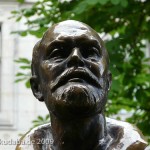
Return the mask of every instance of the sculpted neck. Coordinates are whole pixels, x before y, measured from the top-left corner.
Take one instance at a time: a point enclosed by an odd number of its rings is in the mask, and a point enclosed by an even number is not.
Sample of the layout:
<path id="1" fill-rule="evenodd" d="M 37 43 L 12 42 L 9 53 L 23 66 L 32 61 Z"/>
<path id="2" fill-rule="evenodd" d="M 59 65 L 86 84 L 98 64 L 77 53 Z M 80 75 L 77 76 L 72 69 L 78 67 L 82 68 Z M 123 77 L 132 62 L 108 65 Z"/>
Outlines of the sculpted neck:
<path id="1" fill-rule="evenodd" d="M 104 138 L 106 133 L 105 120 L 104 116 L 101 114 L 100 114 L 87 118 L 83 119 L 76 119 L 67 121 L 61 120 L 57 118 L 53 115 L 51 115 L 51 121 L 52 131 L 54 142 L 53 147 L 54 145 L 54 150 L 85 150 L 83 149 L 90 150 L 96 150 L 96 148 L 98 145 L 100 140 Z"/>

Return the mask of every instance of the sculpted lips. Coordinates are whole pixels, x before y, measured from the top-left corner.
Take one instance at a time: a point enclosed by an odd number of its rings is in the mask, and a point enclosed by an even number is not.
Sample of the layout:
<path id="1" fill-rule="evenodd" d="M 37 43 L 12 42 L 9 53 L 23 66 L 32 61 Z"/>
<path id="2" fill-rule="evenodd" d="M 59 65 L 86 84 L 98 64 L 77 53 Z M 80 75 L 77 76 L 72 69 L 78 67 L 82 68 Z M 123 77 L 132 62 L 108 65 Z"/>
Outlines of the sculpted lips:
<path id="1" fill-rule="evenodd" d="M 67 83 L 68 82 L 78 82 L 82 83 L 86 82 L 92 85 L 99 87 L 101 87 L 97 78 L 88 70 L 84 68 L 84 69 L 79 68 L 77 69 L 69 69 L 66 71 L 58 78 L 51 84 L 51 88 L 52 86 L 51 90 L 54 91 L 59 87 Z"/>

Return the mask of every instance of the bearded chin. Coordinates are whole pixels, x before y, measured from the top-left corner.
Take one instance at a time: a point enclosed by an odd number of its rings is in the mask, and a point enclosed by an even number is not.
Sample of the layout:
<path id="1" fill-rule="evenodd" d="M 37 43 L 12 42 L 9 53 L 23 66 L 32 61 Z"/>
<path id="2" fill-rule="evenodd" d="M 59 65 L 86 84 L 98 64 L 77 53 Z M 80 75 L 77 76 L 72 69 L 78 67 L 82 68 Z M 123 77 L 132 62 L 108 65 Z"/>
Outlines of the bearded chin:
<path id="1" fill-rule="evenodd" d="M 62 105 L 62 107 L 68 109 L 69 112 L 78 115 L 78 114 L 83 115 L 81 114 L 85 115 L 91 113 L 89 114 L 95 113 L 102 110 L 100 109 L 102 109 L 105 102 L 104 94 L 101 89 L 99 89 L 90 85 L 78 84 L 67 84 L 67 85 L 59 87 L 56 91 L 52 94 L 55 99 L 56 103 Z"/>

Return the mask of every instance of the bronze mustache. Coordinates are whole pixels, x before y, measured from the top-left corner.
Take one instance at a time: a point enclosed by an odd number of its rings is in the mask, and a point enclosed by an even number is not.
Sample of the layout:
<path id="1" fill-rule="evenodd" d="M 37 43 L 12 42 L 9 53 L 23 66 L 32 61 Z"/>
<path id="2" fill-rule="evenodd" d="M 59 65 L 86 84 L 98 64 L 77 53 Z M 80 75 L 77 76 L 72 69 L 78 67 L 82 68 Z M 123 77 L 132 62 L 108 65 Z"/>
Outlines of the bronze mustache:
<path id="1" fill-rule="evenodd" d="M 56 90 L 59 87 L 63 85 L 69 81 L 70 79 L 77 78 L 81 79 L 86 82 L 93 85 L 101 88 L 101 86 L 98 79 L 97 80 L 97 76 L 96 78 L 91 71 L 85 68 L 76 68 L 78 69 L 70 68 L 72 69 L 68 69 L 61 74 L 60 77 L 59 77 L 52 83 L 51 84 L 51 88 L 52 92 Z"/>

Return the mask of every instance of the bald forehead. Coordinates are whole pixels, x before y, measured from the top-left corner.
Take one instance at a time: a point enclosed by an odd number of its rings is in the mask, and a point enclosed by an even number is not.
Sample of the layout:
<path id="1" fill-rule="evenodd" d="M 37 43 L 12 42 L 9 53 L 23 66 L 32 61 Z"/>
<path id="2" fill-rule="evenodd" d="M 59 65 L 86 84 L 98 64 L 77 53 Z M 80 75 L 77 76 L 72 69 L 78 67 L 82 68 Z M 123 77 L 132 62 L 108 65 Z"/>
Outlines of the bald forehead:
<path id="1" fill-rule="evenodd" d="M 58 24 L 54 27 L 54 33 L 57 34 L 61 33 L 61 34 L 65 35 L 68 34 L 66 35 L 78 36 L 76 35 L 81 36 L 83 34 L 85 34 L 89 32 L 91 32 L 90 27 L 82 23 L 75 21 L 64 21 L 66 22 L 62 22 Z"/>
<path id="2" fill-rule="evenodd" d="M 78 21 L 70 20 L 66 21 L 64 21 L 57 24 L 48 29 L 44 36 L 42 40 L 45 44 L 51 42 L 51 41 L 60 39 L 65 38 L 76 39 L 74 38 L 78 39 L 82 39 L 80 38 L 85 37 L 89 39 L 93 39 L 97 40 L 100 44 L 100 46 L 102 41 L 101 39 L 97 33 L 97 32 L 87 25 Z"/>

